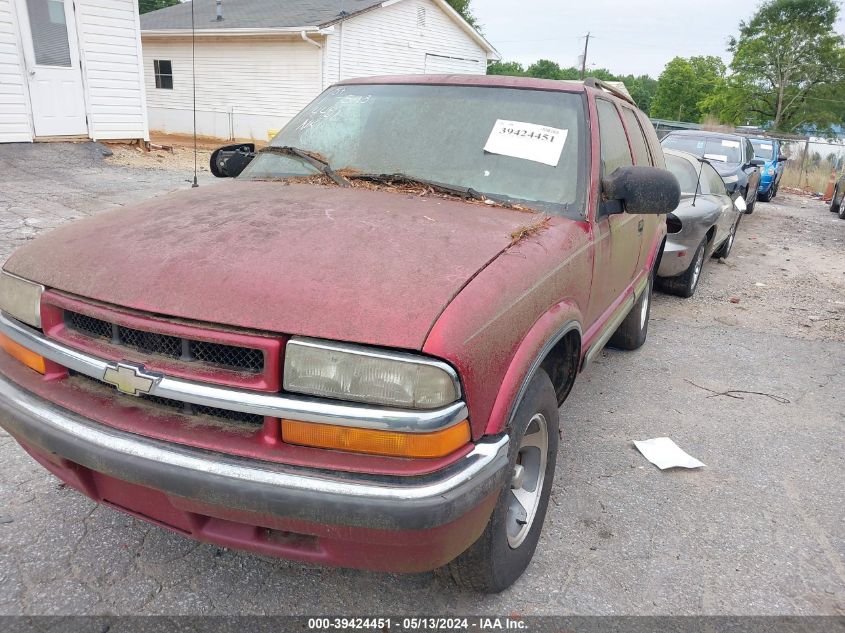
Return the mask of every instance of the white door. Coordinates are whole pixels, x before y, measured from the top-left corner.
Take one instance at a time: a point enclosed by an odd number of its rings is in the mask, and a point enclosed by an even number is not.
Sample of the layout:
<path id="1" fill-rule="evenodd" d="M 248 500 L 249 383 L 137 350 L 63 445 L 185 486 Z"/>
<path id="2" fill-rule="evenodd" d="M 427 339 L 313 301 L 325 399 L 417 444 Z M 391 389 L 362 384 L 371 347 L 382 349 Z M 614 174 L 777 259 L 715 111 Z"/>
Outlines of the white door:
<path id="1" fill-rule="evenodd" d="M 24 50 L 35 133 L 36 137 L 84 135 L 88 133 L 80 62 L 73 5 L 72 0 L 17 0 L 18 13 Z"/>
<path id="2" fill-rule="evenodd" d="M 425 74 L 485 74 L 487 68 L 481 60 L 446 56 L 437 54 L 427 53 L 425 60 Z"/>

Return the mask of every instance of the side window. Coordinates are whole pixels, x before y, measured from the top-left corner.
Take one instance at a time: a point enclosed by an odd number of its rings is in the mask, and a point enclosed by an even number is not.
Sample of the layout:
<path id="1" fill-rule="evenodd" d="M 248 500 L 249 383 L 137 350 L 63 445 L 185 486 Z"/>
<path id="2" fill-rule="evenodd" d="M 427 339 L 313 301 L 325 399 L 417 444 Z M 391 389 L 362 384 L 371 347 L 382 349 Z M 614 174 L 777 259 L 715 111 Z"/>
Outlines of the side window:
<path id="1" fill-rule="evenodd" d="M 604 175 L 611 175 L 618 167 L 629 166 L 633 164 L 631 155 L 623 125 L 615 106 L 611 102 L 601 99 L 596 99 L 597 107 L 601 149 L 601 159 L 604 170 Z"/>
<path id="2" fill-rule="evenodd" d="M 723 180 L 711 165 L 704 163 L 702 166 L 702 182 L 706 182 L 710 194 L 717 195 L 727 195 L 726 189 Z"/>
<path id="3" fill-rule="evenodd" d="M 622 113 L 630 136 L 632 148 L 637 165 L 641 165 L 650 166 L 652 162 L 650 154 L 644 134 L 633 110 L 622 107 Z"/>
<path id="4" fill-rule="evenodd" d="M 746 152 L 747 156 L 744 162 L 747 163 L 751 161 L 755 157 L 753 146 L 749 140 L 745 138 Z"/>
<path id="5" fill-rule="evenodd" d="M 654 166 L 661 168 L 665 168 L 664 157 L 661 144 L 653 125 L 649 119 L 641 112 L 638 112 L 637 115 L 640 121 L 643 132 L 650 147 Z"/>

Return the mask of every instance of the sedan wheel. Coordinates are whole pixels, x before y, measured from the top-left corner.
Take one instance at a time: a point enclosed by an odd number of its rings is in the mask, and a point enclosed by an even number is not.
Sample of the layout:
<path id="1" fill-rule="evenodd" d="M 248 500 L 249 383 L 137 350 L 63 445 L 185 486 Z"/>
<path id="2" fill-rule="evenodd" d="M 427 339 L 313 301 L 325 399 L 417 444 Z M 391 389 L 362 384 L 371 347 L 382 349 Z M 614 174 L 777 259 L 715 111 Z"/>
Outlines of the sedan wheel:
<path id="1" fill-rule="evenodd" d="M 705 238 L 699 245 L 696 250 L 691 263 L 687 270 L 683 274 L 673 277 L 660 279 L 662 289 L 670 293 L 678 296 L 687 298 L 692 296 L 695 291 L 701 275 L 704 261 L 704 256 L 707 242 Z"/>
<path id="2" fill-rule="evenodd" d="M 742 216 L 740 215 L 732 226 L 728 237 L 713 254 L 713 257 L 720 259 L 724 259 L 728 257 L 732 249 L 733 244 L 735 240 L 735 236 Z"/>

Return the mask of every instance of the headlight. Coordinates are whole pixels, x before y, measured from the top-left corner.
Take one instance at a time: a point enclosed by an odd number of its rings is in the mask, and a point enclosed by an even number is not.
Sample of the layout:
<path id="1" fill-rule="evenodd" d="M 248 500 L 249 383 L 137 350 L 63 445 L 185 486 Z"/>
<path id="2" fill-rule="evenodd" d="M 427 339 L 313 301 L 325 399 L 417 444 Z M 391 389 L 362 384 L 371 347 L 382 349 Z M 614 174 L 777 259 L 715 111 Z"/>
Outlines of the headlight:
<path id="1" fill-rule="evenodd" d="M 738 176 L 736 175 L 732 175 L 724 177 L 723 176 L 723 180 L 726 184 L 730 184 L 738 182 Z"/>
<path id="2" fill-rule="evenodd" d="M 41 328 L 40 304 L 41 296 L 44 290 L 44 286 L 26 280 L 3 271 L 0 275 L 0 310 L 27 324 L 37 328 Z"/>
<path id="3" fill-rule="evenodd" d="M 286 347 L 283 384 L 286 391 L 323 397 L 406 408 L 427 409 L 442 407 L 455 401 L 461 396 L 456 374 L 444 363 L 414 356 L 410 354 L 387 352 L 360 346 L 298 338 L 289 340 Z"/>
<path id="4" fill-rule="evenodd" d="M 773 167 L 769 167 L 767 170 L 767 174 L 772 177 L 775 173 L 775 169 Z"/>

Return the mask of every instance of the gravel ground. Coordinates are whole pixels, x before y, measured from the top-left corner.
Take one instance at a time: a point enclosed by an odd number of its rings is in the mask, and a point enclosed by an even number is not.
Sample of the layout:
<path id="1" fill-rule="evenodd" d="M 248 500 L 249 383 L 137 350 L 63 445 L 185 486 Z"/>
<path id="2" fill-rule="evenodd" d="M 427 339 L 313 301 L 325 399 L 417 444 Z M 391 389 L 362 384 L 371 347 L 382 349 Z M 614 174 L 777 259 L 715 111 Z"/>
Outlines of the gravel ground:
<path id="1" fill-rule="evenodd" d="M 313 567 L 203 545 L 97 505 L 62 485 L 29 458 L 9 436 L 0 436 L 0 614 L 463 614 L 845 614 L 845 455 L 842 450 L 845 409 L 843 401 L 845 266 L 845 225 L 818 202 L 783 195 L 743 219 L 735 249 L 725 264 L 709 262 L 694 300 L 657 295 L 647 344 L 637 352 L 606 351 L 580 378 L 562 410 L 563 439 L 548 517 L 535 559 L 521 580 L 497 597 L 459 592 L 438 573 L 400 576 Z M 96 145 L 0 146 L 0 258 L 41 231 L 68 220 L 187 185 L 184 165 L 175 172 L 153 157 L 130 166 L 103 160 Z M 631 440 L 667 435 L 708 466 L 693 472 L 658 471 L 635 452 Z M 717 395 L 732 389 L 753 393 Z"/>

